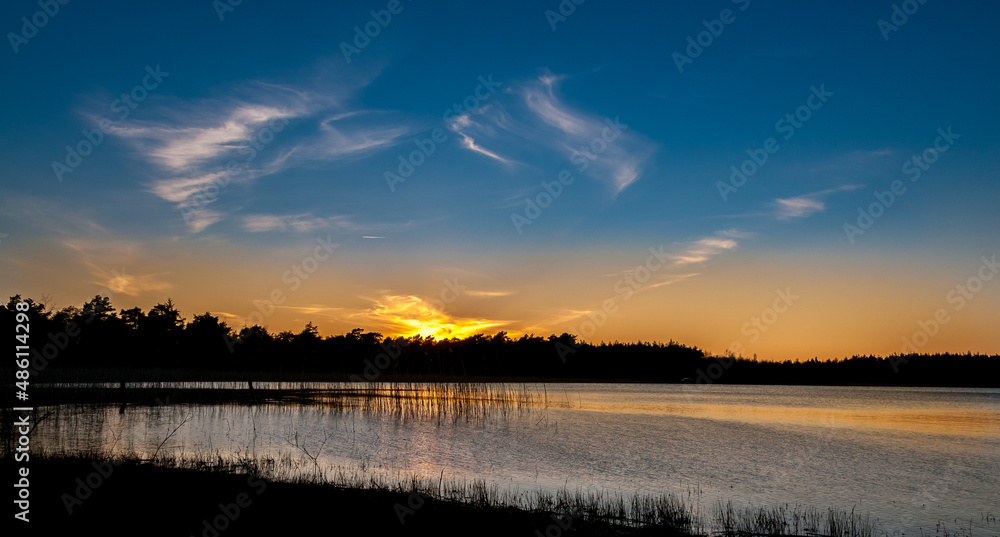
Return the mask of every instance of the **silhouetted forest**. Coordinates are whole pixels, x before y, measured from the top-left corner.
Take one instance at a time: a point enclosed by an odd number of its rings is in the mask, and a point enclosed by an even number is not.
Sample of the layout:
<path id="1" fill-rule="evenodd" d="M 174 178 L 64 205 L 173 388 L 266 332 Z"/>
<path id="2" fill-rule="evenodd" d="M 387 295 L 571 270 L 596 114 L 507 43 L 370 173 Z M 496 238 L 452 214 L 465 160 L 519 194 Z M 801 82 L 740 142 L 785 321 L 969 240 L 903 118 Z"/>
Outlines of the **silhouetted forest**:
<path id="1" fill-rule="evenodd" d="M 773 384 L 963 386 L 1000 387 L 1000 356 L 961 354 L 858 356 L 836 360 L 769 361 L 733 356 L 707 356 L 702 350 L 675 342 L 579 343 L 573 334 L 509 337 L 507 333 L 479 334 L 464 339 L 392 338 L 357 328 L 341 335 L 322 337 L 311 322 L 299 333 L 284 331 L 272 335 L 265 327 L 255 326 L 235 330 L 208 312 L 187 320 L 169 299 L 146 312 L 137 307 L 115 311 L 109 298 L 98 295 L 80 308 L 70 306 L 54 312 L 32 299 L 23 299 L 29 304 L 31 369 L 35 374 L 66 369 L 141 370 L 163 369 L 196 372 L 229 372 L 264 381 L 274 374 L 316 375 L 355 380 L 387 380 L 400 377 L 558 380 Z M 23 300 L 16 294 L 0 311 L 4 327 L 15 325 L 15 305 Z"/>

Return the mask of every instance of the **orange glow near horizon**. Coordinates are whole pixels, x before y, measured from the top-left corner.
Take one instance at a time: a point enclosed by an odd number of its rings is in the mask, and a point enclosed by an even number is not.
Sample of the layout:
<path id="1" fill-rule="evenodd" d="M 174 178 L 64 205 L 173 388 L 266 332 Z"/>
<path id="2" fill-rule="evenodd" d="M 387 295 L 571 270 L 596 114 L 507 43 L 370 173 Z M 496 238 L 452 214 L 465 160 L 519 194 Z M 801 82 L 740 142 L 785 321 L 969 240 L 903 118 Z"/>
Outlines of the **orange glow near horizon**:
<path id="1" fill-rule="evenodd" d="M 523 260 L 499 261 L 493 258 L 469 261 L 460 255 L 439 252 L 414 254 L 405 270 L 397 269 L 386 257 L 331 259 L 307 279 L 290 283 L 281 276 L 288 271 L 287 259 L 298 259 L 303 253 L 291 247 L 279 255 L 241 249 L 178 251 L 166 244 L 164 256 L 141 264 L 123 254 L 101 262 L 86 257 L 84 264 L 43 263 L 40 268 L 24 265 L 21 278 L 27 283 L 8 290 L 37 300 L 48 294 L 53 308 L 80 307 L 98 293 L 109 295 L 115 309 L 139 307 L 146 311 L 170 298 L 187 320 L 207 311 L 222 318 L 233 330 L 258 324 L 275 333 L 286 330 L 298 333 L 311 321 L 323 336 L 343 334 L 357 328 L 387 336 L 454 338 L 505 331 L 512 337 L 526 333 L 544 337 L 568 332 L 589 343 L 673 340 L 718 356 L 729 350 L 763 360 L 827 359 L 872 354 L 885 356 L 903 351 L 905 338 L 913 339 L 938 310 L 946 310 L 949 320 L 927 337 L 919 352 L 1000 353 L 1000 335 L 994 329 L 1000 319 L 1000 278 L 986 283 L 974 297 L 958 306 L 948 293 L 976 273 L 981 262 L 977 257 L 963 264 L 938 259 L 902 259 L 900 263 L 914 268 L 900 273 L 894 263 L 875 271 L 869 258 L 844 256 L 831 262 L 807 256 L 755 255 L 737 252 L 713 260 L 681 280 L 671 281 L 667 272 L 657 273 L 631 294 L 622 294 L 622 268 L 634 267 L 637 255 L 616 250 L 597 256 L 559 252 L 530 258 L 532 271 L 522 269 Z M 53 266 L 85 278 L 57 277 Z M 784 292 L 797 297 L 789 305 L 779 300 Z M 455 289 L 443 294 L 445 280 L 455 283 Z M 119 267 L 98 272 L 96 266 Z"/>
<path id="2" fill-rule="evenodd" d="M 483 319 L 468 319 L 451 316 L 445 312 L 444 303 L 439 301 L 429 303 L 415 296 L 388 295 L 379 299 L 368 315 L 376 323 L 386 326 L 391 332 L 387 335 L 410 337 L 418 335 L 425 338 L 447 339 L 452 338 L 465 338 L 498 326 L 505 323 Z"/>

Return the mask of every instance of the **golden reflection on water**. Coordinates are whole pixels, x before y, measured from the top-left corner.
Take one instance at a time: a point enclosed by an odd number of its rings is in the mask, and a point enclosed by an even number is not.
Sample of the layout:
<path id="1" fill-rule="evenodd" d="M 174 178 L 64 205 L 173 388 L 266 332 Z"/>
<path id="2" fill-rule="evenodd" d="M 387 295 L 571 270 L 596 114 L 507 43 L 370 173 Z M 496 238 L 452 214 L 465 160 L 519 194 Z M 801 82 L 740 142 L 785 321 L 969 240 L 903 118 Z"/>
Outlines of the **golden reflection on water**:
<path id="1" fill-rule="evenodd" d="M 624 414 L 681 417 L 782 428 L 809 428 L 828 431 L 858 431 L 885 438 L 903 437 L 910 442 L 914 436 L 895 434 L 947 435 L 955 442 L 933 443 L 936 447 L 961 445 L 962 438 L 1000 442 L 1000 390 L 832 388 L 747 386 L 581 385 L 532 385 L 512 391 L 493 385 L 438 386 L 413 384 L 366 394 L 354 387 L 348 404 L 228 405 L 174 405 L 130 408 L 121 415 L 115 406 L 69 407 L 62 417 L 51 418 L 44 427 L 61 450 L 84 450 L 96 441 L 106 450 L 150 452 L 163 442 L 162 451 L 171 452 L 179 448 L 197 452 L 212 452 L 234 442 L 247 448 L 256 447 L 257 430 L 278 434 L 277 446 L 288 450 L 288 426 L 307 423 L 304 434 L 318 435 L 334 423 L 346 428 L 337 416 L 353 416 L 356 411 L 398 418 L 400 428 L 407 419 L 430 419 L 439 425 L 455 419 L 471 418 L 477 423 L 495 415 L 519 417 L 522 406 L 536 420 L 558 422 L 560 409 L 585 412 L 578 416 L 584 423 L 617 418 Z M 407 433 L 409 451 L 420 453 L 448 452 L 445 440 L 418 427 Z M 441 461 L 417 456 L 410 461 L 414 469 L 429 470 Z M 318 396 L 320 402 L 339 400 L 334 394 L 345 387 L 330 386 L 331 393 Z M 213 431 L 224 426 L 224 438 L 213 438 Z M 312 438 L 310 447 L 318 446 L 319 440 Z M 550 415 L 545 408 L 557 411 Z"/>
<path id="2" fill-rule="evenodd" d="M 924 405 L 901 401 L 878 404 L 866 404 L 853 401 L 852 408 L 837 408 L 815 405 L 815 400 L 800 404 L 755 404 L 742 398 L 718 403 L 708 403 L 709 397 L 701 394 L 675 396 L 666 401 L 651 401 L 641 397 L 630 400 L 615 398 L 592 392 L 571 400 L 555 401 L 551 406 L 600 412 L 681 416 L 762 425 L 844 428 L 867 431 L 886 430 L 1000 439 L 1000 406 L 986 405 L 971 407 L 952 407 L 948 405 Z"/>

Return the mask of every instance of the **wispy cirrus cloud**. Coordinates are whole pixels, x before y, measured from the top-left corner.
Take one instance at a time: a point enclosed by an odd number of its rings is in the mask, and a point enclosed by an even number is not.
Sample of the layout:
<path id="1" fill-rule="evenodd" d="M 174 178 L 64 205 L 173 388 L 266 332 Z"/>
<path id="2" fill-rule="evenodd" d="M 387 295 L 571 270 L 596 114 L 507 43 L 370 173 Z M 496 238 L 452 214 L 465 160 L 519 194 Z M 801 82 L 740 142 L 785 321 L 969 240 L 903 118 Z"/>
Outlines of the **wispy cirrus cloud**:
<path id="1" fill-rule="evenodd" d="M 79 281 L 109 290 L 113 293 L 135 296 L 148 292 L 169 290 L 174 286 L 169 280 L 169 272 L 156 272 L 155 254 L 151 253 L 145 242 L 125 237 L 121 229 L 101 224 L 102 217 L 97 211 L 38 197 L 3 192 L 0 196 L 0 216 L 13 218 L 29 226 L 34 230 L 46 232 L 46 249 L 61 254 L 59 265 L 75 272 Z M 129 274 L 125 267 L 130 271 L 144 271 L 140 274 Z M 35 266 L 26 269 L 35 272 L 39 267 Z"/>
<path id="2" fill-rule="evenodd" d="M 160 292 L 172 289 L 175 285 L 169 280 L 170 272 L 150 272 L 142 274 L 128 274 L 126 266 L 149 268 L 150 264 L 150 256 L 138 242 L 116 239 L 67 238 L 62 241 L 62 246 L 76 253 L 80 263 L 88 269 L 92 278 L 89 283 L 107 289 L 113 293 L 135 297 L 150 292 Z M 121 270 L 104 268 L 121 265 Z"/>
<path id="3" fill-rule="evenodd" d="M 830 195 L 838 192 L 856 190 L 862 186 L 851 184 L 815 192 L 795 197 L 787 198 L 778 198 L 773 201 L 774 209 L 773 213 L 776 218 L 786 220 L 800 218 L 804 218 L 825 210 L 825 204 L 824 199 Z"/>
<path id="4" fill-rule="evenodd" d="M 287 123 L 287 119 L 302 114 L 302 105 L 276 106 L 246 102 L 234 104 L 235 108 L 219 111 L 206 117 L 202 109 L 198 117 L 178 117 L 183 123 L 175 124 L 164 122 L 138 122 L 133 126 L 117 127 L 115 132 L 130 139 L 146 149 L 146 153 L 157 163 L 172 171 L 185 172 L 220 155 L 235 154 L 235 150 L 250 146 L 247 142 L 254 134 L 255 130 L 269 124 L 274 128 L 283 128 Z"/>
<path id="5" fill-rule="evenodd" d="M 229 90 L 224 97 L 195 99 L 179 102 L 158 101 L 144 104 L 144 119 L 130 119 L 113 125 L 111 132 L 131 145 L 135 152 L 154 166 L 149 191 L 162 199 L 175 204 L 183 212 L 190 231 L 197 233 L 226 217 L 229 212 L 217 206 L 223 189 L 306 164 L 313 166 L 362 157 L 398 143 L 406 136 L 416 131 L 416 127 L 396 113 L 366 108 L 359 102 L 358 93 L 371 82 L 372 76 L 349 75 L 285 84 L 249 81 Z"/>
<path id="6" fill-rule="evenodd" d="M 121 271 L 110 271 L 110 275 L 106 275 L 102 274 L 103 277 L 94 283 L 100 285 L 106 285 L 111 292 L 115 293 L 119 293 L 134 297 L 149 292 L 160 292 L 169 290 L 173 288 L 173 284 L 162 279 L 170 273 L 153 274 L 133 275 L 126 274 L 124 267 Z"/>
<path id="7" fill-rule="evenodd" d="M 492 101 L 474 110 L 452 118 L 447 126 L 459 135 L 463 147 L 506 165 L 532 164 L 536 158 L 544 158 L 539 152 L 560 154 L 569 161 L 568 167 L 581 171 L 609 185 L 613 197 L 639 179 L 649 158 L 656 150 L 657 145 L 616 118 L 605 118 L 573 108 L 560 97 L 557 90 L 564 77 L 547 74 L 533 79 L 511 84 L 506 91 L 497 93 Z"/>
<path id="8" fill-rule="evenodd" d="M 644 286 L 644 289 L 652 289 L 674 284 L 699 275 L 699 273 L 684 273 L 682 274 L 667 274 L 659 277 Z"/>
<path id="9" fill-rule="evenodd" d="M 341 307 L 333 307 L 323 304 L 307 304 L 303 305 L 279 305 L 274 307 L 281 309 L 288 310 L 307 315 L 317 315 L 326 318 L 335 318 L 338 314 L 347 308 Z"/>
<path id="10" fill-rule="evenodd" d="M 583 310 L 572 308 L 562 308 L 538 307 L 535 313 L 539 318 L 538 322 L 531 323 L 527 323 L 522 327 L 520 331 L 509 331 L 510 335 L 534 333 L 553 333 L 553 327 L 561 326 L 569 322 L 573 321 L 593 312 L 595 310 Z"/>
<path id="11" fill-rule="evenodd" d="M 485 290 L 464 290 L 463 294 L 471 296 L 486 298 L 492 298 L 508 296 L 514 294 L 514 291 L 504 290 L 489 291 Z"/>
<path id="12" fill-rule="evenodd" d="M 448 125 L 450 129 L 458 134 L 461 138 L 460 145 L 466 149 L 479 153 L 502 163 L 509 165 L 514 162 L 503 157 L 478 145 L 472 135 L 476 130 L 481 127 L 479 124 L 474 124 L 470 117 L 471 112 L 453 118 Z M 487 110 L 494 107 L 487 105 Z M 472 112 L 478 115 L 480 112 Z"/>
<path id="13" fill-rule="evenodd" d="M 733 229 L 720 230 L 709 236 L 682 244 L 678 249 L 668 251 L 661 247 L 657 249 L 650 248 L 651 255 L 645 264 L 628 268 L 605 275 L 607 277 L 620 278 L 624 275 L 633 277 L 633 281 L 642 281 L 642 289 L 650 289 L 670 285 L 699 275 L 699 272 L 680 272 L 676 271 L 687 265 L 706 262 L 716 256 L 736 249 L 739 245 L 739 240 L 752 237 L 752 234 Z M 665 267 L 667 272 L 661 272 Z"/>
<path id="14" fill-rule="evenodd" d="M 243 218 L 245 230 L 252 232 L 293 231 L 305 233 L 328 227 L 336 223 L 337 219 L 315 217 L 310 214 L 303 214 L 299 215 L 249 215 Z"/>
<path id="15" fill-rule="evenodd" d="M 748 238 L 753 235 L 734 229 L 717 231 L 714 235 L 687 243 L 680 252 L 671 256 L 677 265 L 684 265 L 704 262 L 717 255 L 735 249 L 740 245 L 738 239 Z"/>
<path id="16" fill-rule="evenodd" d="M 806 196 L 793 198 L 778 199 L 774 200 L 777 205 L 776 216 L 780 219 L 787 219 L 807 217 L 817 212 L 821 212 L 825 209 L 825 205 L 821 200 Z"/>
<path id="17" fill-rule="evenodd" d="M 751 238 L 754 234 L 735 229 L 723 229 L 701 238 L 680 244 L 674 248 L 668 249 L 662 246 L 650 249 L 644 263 L 605 274 L 604 277 L 615 282 L 611 286 L 616 295 L 609 298 L 627 301 L 635 294 L 679 283 L 701 275 L 689 265 L 705 263 L 717 256 L 738 249 L 741 240 Z M 598 309 L 563 309 L 546 322 L 533 325 L 527 329 L 552 330 L 552 327 L 580 319 L 601 310 L 607 311 L 606 298 Z"/>
<path id="18" fill-rule="evenodd" d="M 311 213 L 288 215 L 256 214 L 243 217 L 243 226 L 247 231 L 256 233 L 267 232 L 285 232 L 308 233 L 319 230 L 330 229 L 353 233 L 361 233 L 379 231 L 401 230 L 411 225 L 411 222 L 397 223 L 362 223 L 349 216 L 340 215 L 323 217 L 317 216 Z M 361 238 L 372 239 L 384 239 L 384 236 L 372 235 L 365 235 Z"/>

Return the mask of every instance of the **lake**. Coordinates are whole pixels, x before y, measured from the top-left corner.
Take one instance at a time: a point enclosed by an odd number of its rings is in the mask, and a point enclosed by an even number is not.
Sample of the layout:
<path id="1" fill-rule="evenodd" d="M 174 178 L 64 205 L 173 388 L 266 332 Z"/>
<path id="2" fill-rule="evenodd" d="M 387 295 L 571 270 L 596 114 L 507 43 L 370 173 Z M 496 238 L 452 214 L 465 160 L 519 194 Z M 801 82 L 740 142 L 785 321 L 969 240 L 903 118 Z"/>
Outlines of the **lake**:
<path id="1" fill-rule="evenodd" d="M 623 493 L 670 492 L 696 501 L 709 513 L 718 501 L 768 506 L 783 505 L 843 509 L 871 513 L 887 532 L 932 530 L 939 521 L 951 531 L 981 527 L 1000 514 L 1000 389 L 937 388 L 614 384 L 529 384 L 522 387 L 537 396 L 529 404 L 480 412 L 394 412 L 388 407 L 329 404 L 321 397 L 294 404 L 208 404 L 184 401 L 184 391 L 170 391 L 170 400 L 149 406 L 62 405 L 37 427 L 36 442 L 52 453 L 78 453 L 98 449 L 134 452 L 146 457 L 155 452 L 210 459 L 242 452 L 300 463 L 295 468 L 308 469 L 313 456 L 318 464 L 394 476 L 416 474 L 430 478 L 482 479 L 510 490 L 561 489 Z M 312 393 L 335 392 L 358 384 L 295 384 Z M 197 388 L 245 389 L 245 384 L 199 383 Z M 149 389 L 190 388 L 191 384 L 145 385 Z M 278 384 L 256 385 L 256 393 L 265 394 Z"/>

